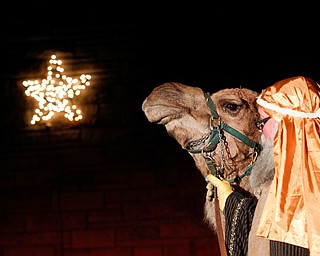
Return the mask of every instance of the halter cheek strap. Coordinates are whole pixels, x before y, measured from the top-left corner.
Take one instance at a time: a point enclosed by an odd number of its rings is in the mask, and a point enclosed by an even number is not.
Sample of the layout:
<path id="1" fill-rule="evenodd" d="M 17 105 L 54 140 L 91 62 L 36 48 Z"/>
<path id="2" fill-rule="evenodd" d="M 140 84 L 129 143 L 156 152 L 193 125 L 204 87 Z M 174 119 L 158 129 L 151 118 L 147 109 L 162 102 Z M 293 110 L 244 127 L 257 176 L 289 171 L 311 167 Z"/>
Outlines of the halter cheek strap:
<path id="1" fill-rule="evenodd" d="M 262 147 L 259 143 L 255 142 L 243 134 L 225 123 L 221 121 L 218 123 L 220 123 L 219 128 L 227 132 L 237 138 L 250 147 L 259 151 L 261 151 Z M 218 120 L 219 118 L 219 116 L 216 110 L 215 106 L 209 93 L 205 93 L 204 95 L 207 102 L 208 107 L 210 111 L 211 117 L 214 120 Z"/>
<path id="2" fill-rule="evenodd" d="M 205 93 L 204 96 L 211 115 L 211 120 L 212 126 L 211 126 L 207 143 L 202 149 L 187 149 L 189 153 L 197 154 L 199 153 L 203 155 L 205 159 L 208 168 L 213 175 L 218 176 L 223 176 L 223 171 L 220 166 L 219 168 L 211 157 L 209 153 L 215 150 L 216 146 L 221 143 L 221 131 L 227 132 L 241 141 L 250 147 L 254 149 L 253 156 L 253 160 L 243 174 L 235 178 L 228 180 L 230 183 L 237 182 L 241 181 L 242 178 L 250 174 L 257 156 L 260 152 L 262 150 L 262 146 L 258 143 L 252 140 L 237 130 L 220 120 L 219 116 L 216 110 L 216 108 L 210 96 L 210 93 Z M 207 136 L 199 140 L 203 141 Z M 193 143 L 197 144 L 197 142 L 193 142 Z"/>

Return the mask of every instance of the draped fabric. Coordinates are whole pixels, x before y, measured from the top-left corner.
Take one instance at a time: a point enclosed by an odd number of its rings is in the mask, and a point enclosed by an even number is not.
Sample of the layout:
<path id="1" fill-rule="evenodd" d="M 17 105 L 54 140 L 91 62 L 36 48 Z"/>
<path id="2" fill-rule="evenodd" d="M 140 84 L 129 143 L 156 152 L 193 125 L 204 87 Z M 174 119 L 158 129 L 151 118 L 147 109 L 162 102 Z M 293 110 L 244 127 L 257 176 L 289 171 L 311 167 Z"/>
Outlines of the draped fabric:
<path id="1" fill-rule="evenodd" d="M 279 123 L 279 127 L 274 140 L 274 148 L 275 176 L 270 189 L 258 228 L 257 235 L 272 240 L 288 243 L 307 248 L 309 248 L 311 256 L 320 255 L 320 134 L 320 88 L 319 84 L 311 79 L 300 76 L 280 81 L 262 91 L 257 100 L 258 105 L 263 108 L 265 112 Z"/>

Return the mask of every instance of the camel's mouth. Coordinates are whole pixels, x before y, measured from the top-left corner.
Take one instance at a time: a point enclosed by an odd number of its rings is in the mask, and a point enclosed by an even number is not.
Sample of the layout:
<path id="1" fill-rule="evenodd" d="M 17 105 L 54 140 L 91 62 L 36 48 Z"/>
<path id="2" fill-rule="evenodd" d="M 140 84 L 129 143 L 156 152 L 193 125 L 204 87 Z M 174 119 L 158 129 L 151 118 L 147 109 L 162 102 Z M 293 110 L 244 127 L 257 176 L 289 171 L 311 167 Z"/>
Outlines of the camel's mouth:
<path id="1" fill-rule="evenodd" d="M 164 116 L 156 122 L 157 124 L 164 125 L 168 124 L 171 120 L 172 122 L 172 120 L 171 116 Z"/>
<path id="2" fill-rule="evenodd" d="M 185 147 L 189 152 L 196 151 L 212 152 L 215 151 L 218 143 L 211 141 L 210 143 L 210 140 L 214 137 L 210 137 L 215 135 L 210 132 L 209 132 L 205 134 L 200 138 L 194 140 L 190 140 L 185 143 Z M 217 133 L 216 135 L 218 135 Z"/>
<path id="3" fill-rule="evenodd" d="M 165 125 L 172 121 L 173 120 L 181 117 L 181 113 L 182 113 L 181 109 L 180 109 L 176 107 L 164 105 L 151 105 L 143 104 L 143 112 L 144 110 L 146 116 L 150 122 L 156 123 L 158 124 Z"/>

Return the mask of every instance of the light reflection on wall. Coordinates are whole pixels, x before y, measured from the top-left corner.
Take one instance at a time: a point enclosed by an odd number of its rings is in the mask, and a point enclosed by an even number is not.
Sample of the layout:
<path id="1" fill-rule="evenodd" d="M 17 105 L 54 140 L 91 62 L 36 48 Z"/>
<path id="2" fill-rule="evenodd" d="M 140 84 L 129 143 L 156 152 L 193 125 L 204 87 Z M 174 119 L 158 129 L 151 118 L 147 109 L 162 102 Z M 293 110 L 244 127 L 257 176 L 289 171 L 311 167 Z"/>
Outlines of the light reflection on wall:
<path id="1" fill-rule="evenodd" d="M 48 70 L 46 79 L 38 80 L 28 80 L 21 82 L 26 89 L 25 94 L 30 97 L 34 98 L 37 102 L 38 106 L 34 111 L 34 114 L 30 122 L 33 125 L 39 122 L 45 122 L 49 120 L 57 113 L 64 113 L 64 117 L 71 122 L 76 121 L 74 122 L 80 121 L 83 117 L 81 110 L 73 102 L 74 98 L 80 95 L 81 91 L 86 89 L 90 84 L 91 75 L 83 74 L 78 78 L 72 78 L 64 75 L 64 69 L 61 67 L 62 61 L 58 59 L 56 55 L 51 55 L 49 62 Z"/>

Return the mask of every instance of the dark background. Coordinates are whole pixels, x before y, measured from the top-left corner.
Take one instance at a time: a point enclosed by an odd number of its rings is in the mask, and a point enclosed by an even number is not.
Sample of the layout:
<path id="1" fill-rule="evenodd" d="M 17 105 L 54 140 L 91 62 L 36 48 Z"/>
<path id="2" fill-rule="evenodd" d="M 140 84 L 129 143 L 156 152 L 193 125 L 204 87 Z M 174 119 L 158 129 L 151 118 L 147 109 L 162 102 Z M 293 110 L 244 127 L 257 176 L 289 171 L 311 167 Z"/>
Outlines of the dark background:
<path id="1" fill-rule="evenodd" d="M 67 7 L 60 3 L 50 3 L 44 8 L 44 3 L 18 5 L 12 1 L 12 7 L 5 10 L 1 19 L 0 110 L 0 147 L 1 151 L 0 184 L 0 255 L 9 256 L 65 255 L 72 256 L 129 255 L 139 256 L 218 255 L 218 246 L 215 234 L 203 222 L 202 206 L 205 199 L 205 181 L 196 169 L 190 156 L 171 138 L 166 134 L 164 127 L 149 123 L 141 110 L 141 104 L 153 88 L 163 83 L 172 81 L 200 87 L 205 91 L 213 92 L 228 87 L 245 87 L 258 91 L 284 78 L 301 75 L 320 81 L 318 31 L 319 26 L 317 9 L 311 6 L 247 6 L 228 3 L 224 5 L 204 5 L 169 3 L 135 4 L 121 3 L 116 7 L 108 3 L 70 3 Z M 21 83 L 25 79 L 44 78 L 46 71 L 47 61 L 54 52 L 63 60 L 65 69 L 72 77 L 84 72 L 92 75 L 92 86 L 78 98 L 87 117 L 82 123 L 72 124 L 62 121 L 49 125 L 43 124 L 32 126 L 28 124 L 28 116 L 34 109 L 34 102 L 25 96 Z"/>

